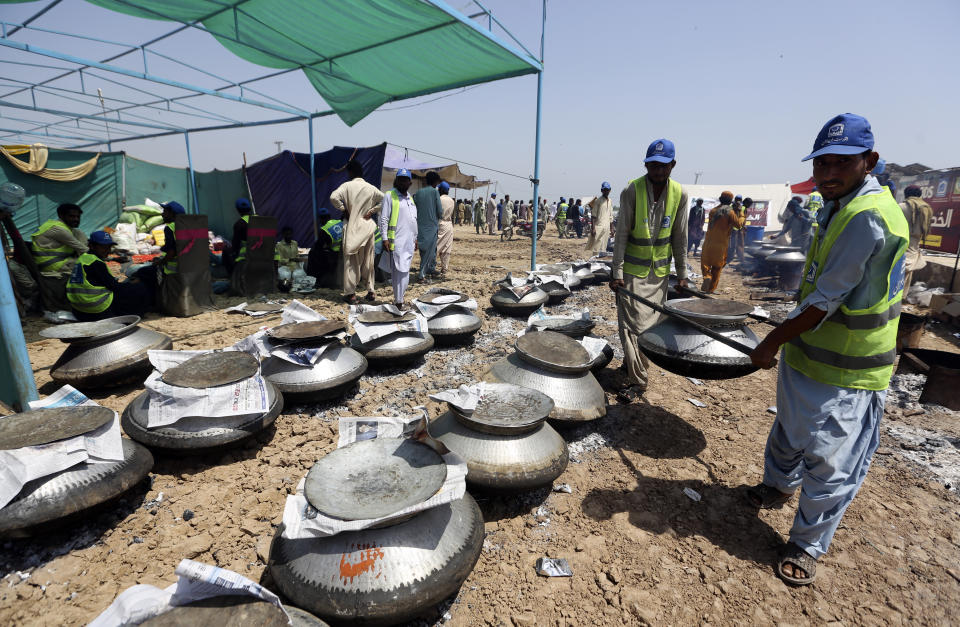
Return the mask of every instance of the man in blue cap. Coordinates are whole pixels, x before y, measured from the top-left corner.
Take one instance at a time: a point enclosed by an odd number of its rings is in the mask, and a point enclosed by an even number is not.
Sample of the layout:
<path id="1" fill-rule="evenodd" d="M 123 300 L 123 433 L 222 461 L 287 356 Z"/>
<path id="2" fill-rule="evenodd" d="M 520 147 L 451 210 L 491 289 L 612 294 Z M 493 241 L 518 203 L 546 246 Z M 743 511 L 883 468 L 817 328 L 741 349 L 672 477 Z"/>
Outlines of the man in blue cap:
<path id="1" fill-rule="evenodd" d="M 134 315 L 141 316 L 153 306 L 154 298 L 148 289 L 135 278 L 122 283 L 112 276 L 105 262 L 115 244 L 111 236 L 103 231 L 94 231 L 88 241 L 88 252 L 80 255 L 67 283 L 66 294 L 76 318 L 82 321 L 93 321 L 121 315 Z"/>
<path id="2" fill-rule="evenodd" d="M 602 251 L 606 251 L 610 232 L 610 225 L 612 221 L 612 202 L 609 197 L 612 187 L 609 182 L 603 181 L 601 185 L 601 195 L 594 198 L 585 205 L 591 209 L 591 229 L 589 238 L 584 247 L 590 254 L 596 255 Z"/>
<path id="3" fill-rule="evenodd" d="M 817 233 L 808 252 L 797 306 L 782 324 L 770 332 L 750 356 L 756 367 L 771 368 L 782 345 L 783 349 L 778 376 L 777 414 L 767 442 L 763 482 L 747 491 L 753 505 L 762 508 L 780 508 L 800 489 L 798 508 L 787 545 L 783 548 L 776 568 L 778 575 L 790 584 L 807 586 L 816 576 L 816 560 L 826 552 L 843 515 L 864 480 L 879 442 L 879 424 L 896 355 L 896 338 L 902 294 L 905 254 L 909 241 L 909 227 L 893 196 L 870 173 L 879 159 L 870 125 L 864 117 L 848 113 L 834 117 L 822 128 L 806 161 L 813 159 L 813 176 L 826 202 Z"/>
<path id="4" fill-rule="evenodd" d="M 610 287 L 615 292 L 622 288 L 659 304 L 665 303 L 672 258 L 680 286 L 686 287 L 687 208 L 688 204 L 687 193 L 678 182 L 671 179 L 671 173 L 676 164 L 674 143 L 666 139 L 657 139 L 648 146 L 645 161 L 647 174 L 630 182 L 621 193 L 620 209 L 615 238 Z M 659 321 L 659 313 L 628 297 L 617 296 L 619 330 L 624 354 L 623 367 L 627 376 L 617 395 L 618 400 L 628 403 L 636 400 L 646 391 L 648 359 L 639 349 L 638 339 L 641 334 Z"/>
<path id="5" fill-rule="evenodd" d="M 430 278 L 436 274 L 436 263 L 437 241 L 442 210 L 439 193 L 437 189 L 441 181 L 440 177 L 436 171 L 429 171 L 426 176 L 427 185 L 416 192 L 413 196 L 417 211 L 417 242 L 420 254 L 420 266 L 418 274 L 419 282 L 430 283 Z"/>
<path id="6" fill-rule="evenodd" d="M 412 179 L 410 171 L 404 167 L 397 171 L 393 187 L 383 198 L 379 219 L 379 231 L 385 235 L 383 242 L 384 250 L 379 263 L 379 268 L 390 275 L 394 294 L 394 304 L 400 308 L 404 308 L 404 296 L 409 283 L 409 271 L 414 253 L 417 247 L 418 233 L 417 209 L 412 196 L 408 194 Z"/>

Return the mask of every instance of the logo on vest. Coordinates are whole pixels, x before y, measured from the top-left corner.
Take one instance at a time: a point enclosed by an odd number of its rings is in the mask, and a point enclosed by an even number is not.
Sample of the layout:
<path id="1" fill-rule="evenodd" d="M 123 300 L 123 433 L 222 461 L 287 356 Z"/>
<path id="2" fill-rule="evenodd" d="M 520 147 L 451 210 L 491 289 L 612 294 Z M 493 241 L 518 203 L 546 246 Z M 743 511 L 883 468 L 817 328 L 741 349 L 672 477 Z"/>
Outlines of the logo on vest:
<path id="1" fill-rule="evenodd" d="M 890 278 L 890 290 L 888 294 L 888 301 L 894 299 L 903 289 L 905 281 L 905 255 L 899 258 L 891 271 Z"/>
<path id="2" fill-rule="evenodd" d="M 663 218 L 661 225 L 661 229 L 667 229 L 670 227 L 671 221 L 671 216 L 667 215 Z"/>
<path id="3" fill-rule="evenodd" d="M 805 282 L 813 284 L 816 276 L 818 267 L 818 262 L 812 262 L 809 270 L 805 278 Z"/>

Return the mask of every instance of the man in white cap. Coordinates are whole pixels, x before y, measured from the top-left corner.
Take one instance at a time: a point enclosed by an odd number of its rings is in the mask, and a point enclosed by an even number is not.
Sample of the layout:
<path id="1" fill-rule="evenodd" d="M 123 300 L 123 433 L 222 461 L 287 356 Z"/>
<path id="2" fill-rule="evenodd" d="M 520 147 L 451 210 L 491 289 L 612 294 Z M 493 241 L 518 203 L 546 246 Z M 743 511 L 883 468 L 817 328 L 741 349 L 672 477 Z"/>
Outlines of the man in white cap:
<path id="1" fill-rule="evenodd" d="M 586 204 L 591 209 L 591 232 L 584 249 L 594 255 L 602 251 L 606 251 L 612 219 L 612 202 L 609 197 L 612 185 L 604 180 L 601 185 L 601 195 L 594 198 Z"/>
<path id="2" fill-rule="evenodd" d="M 412 179 L 409 169 L 402 168 L 397 171 L 393 188 L 384 195 L 379 220 L 380 232 L 386 234 L 383 242 L 384 252 L 381 256 L 379 268 L 390 275 L 394 296 L 394 304 L 403 309 L 405 292 L 409 284 L 409 272 L 414 253 L 417 247 L 417 210 L 412 197 L 408 192 Z"/>
<path id="3" fill-rule="evenodd" d="M 621 193 L 619 218 L 615 238 L 610 287 L 615 292 L 622 288 L 659 304 L 665 303 L 672 258 L 675 263 L 679 285 L 686 288 L 687 194 L 680 184 L 669 177 L 676 164 L 674 144 L 665 138 L 651 143 L 646 152 L 645 165 L 647 174 L 630 182 Z M 629 403 L 637 399 L 646 391 L 648 359 L 639 349 L 638 336 L 659 321 L 659 313 L 624 295 L 617 296 L 619 330 L 624 354 L 623 365 L 626 371 L 626 381 L 617 394 L 618 401 Z"/>
<path id="4" fill-rule="evenodd" d="M 771 331 L 751 355 L 754 366 L 771 368 L 782 345 L 783 349 L 778 375 L 777 414 L 766 445 L 763 482 L 747 491 L 751 503 L 758 508 L 780 508 L 800 489 L 798 507 L 787 544 L 783 548 L 775 571 L 790 585 L 807 585 L 815 579 L 817 559 L 825 554 L 844 513 L 863 482 L 879 442 L 879 423 L 884 411 L 886 393 L 896 357 L 896 341 L 904 276 L 905 255 L 910 237 L 909 225 L 892 195 L 870 173 L 879 159 L 869 121 L 860 116 L 848 113 L 834 117 L 822 128 L 806 161 L 813 158 L 813 176 L 826 203 L 820 214 L 821 224 L 808 253 L 797 306 L 780 326 Z"/>

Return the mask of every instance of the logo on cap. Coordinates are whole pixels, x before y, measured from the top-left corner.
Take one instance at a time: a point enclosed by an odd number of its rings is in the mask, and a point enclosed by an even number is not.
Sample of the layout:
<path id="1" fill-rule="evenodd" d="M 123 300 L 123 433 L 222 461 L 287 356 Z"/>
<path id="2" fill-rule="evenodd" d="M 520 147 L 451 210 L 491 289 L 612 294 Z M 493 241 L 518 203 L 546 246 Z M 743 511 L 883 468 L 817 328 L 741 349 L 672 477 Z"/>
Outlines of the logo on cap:
<path id="1" fill-rule="evenodd" d="M 844 130 L 844 124 L 840 123 L 833 125 L 829 128 L 828 133 L 828 137 L 842 137 Z"/>
<path id="2" fill-rule="evenodd" d="M 662 142 L 658 142 L 655 147 L 655 151 L 658 152 L 662 152 L 664 148 L 664 146 Z"/>

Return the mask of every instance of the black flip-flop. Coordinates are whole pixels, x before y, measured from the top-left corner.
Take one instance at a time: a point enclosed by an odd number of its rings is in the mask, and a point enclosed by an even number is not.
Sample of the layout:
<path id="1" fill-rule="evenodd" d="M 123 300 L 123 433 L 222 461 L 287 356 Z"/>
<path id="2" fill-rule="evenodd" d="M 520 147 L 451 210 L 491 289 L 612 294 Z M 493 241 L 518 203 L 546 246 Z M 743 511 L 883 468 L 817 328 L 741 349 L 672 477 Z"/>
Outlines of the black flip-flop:
<path id="1" fill-rule="evenodd" d="M 781 551 L 777 566 L 777 574 L 786 582 L 792 585 L 803 586 L 811 584 L 816 578 L 816 572 L 817 560 L 811 556 L 795 543 L 791 542 L 786 544 Z M 796 577 L 788 575 L 783 571 L 783 566 L 788 563 L 795 567 L 804 571 L 808 575 L 805 577 Z"/>
<path id="2" fill-rule="evenodd" d="M 616 392 L 616 397 L 620 403 L 629 404 L 639 400 L 645 391 L 636 385 L 632 385 L 622 388 Z"/>
<path id="3" fill-rule="evenodd" d="M 747 497 L 751 505 L 760 509 L 779 509 L 789 501 L 793 494 L 786 494 L 771 486 L 762 483 L 747 489 Z"/>
<path id="4" fill-rule="evenodd" d="M 364 299 L 368 301 L 368 302 L 372 302 L 376 300 L 376 296 L 374 292 L 368 292 Z"/>

